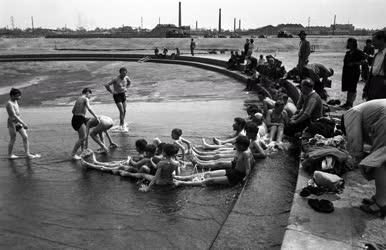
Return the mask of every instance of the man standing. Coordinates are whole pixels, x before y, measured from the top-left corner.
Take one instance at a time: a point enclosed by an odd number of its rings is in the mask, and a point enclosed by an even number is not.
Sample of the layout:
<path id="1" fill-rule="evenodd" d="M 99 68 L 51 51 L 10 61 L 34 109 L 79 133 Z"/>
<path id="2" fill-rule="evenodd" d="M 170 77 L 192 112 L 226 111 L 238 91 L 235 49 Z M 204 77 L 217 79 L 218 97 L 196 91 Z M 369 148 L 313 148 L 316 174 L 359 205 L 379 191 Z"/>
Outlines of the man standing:
<path id="1" fill-rule="evenodd" d="M 309 41 L 306 40 L 306 35 L 305 31 L 301 31 L 298 35 L 299 35 L 300 39 L 301 40 L 299 45 L 298 62 L 298 67 L 301 68 L 305 66 L 308 62 L 309 61 L 308 59 L 311 52 L 310 48 L 310 44 Z"/>
<path id="2" fill-rule="evenodd" d="M 373 34 L 373 43 L 374 47 L 378 50 L 374 58 L 373 64 L 371 68 L 369 80 L 367 81 L 365 86 L 363 90 L 363 99 L 369 100 L 386 98 L 386 79 L 385 75 L 386 71 L 386 65 L 385 61 L 386 53 L 386 31 L 379 31 Z"/>
<path id="3" fill-rule="evenodd" d="M 244 55 L 246 56 L 248 54 L 249 48 L 249 39 L 246 39 L 246 43 L 244 45 Z"/>
<path id="4" fill-rule="evenodd" d="M 369 65 L 372 65 L 374 57 L 375 49 L 373 45 L 372 46 L 372 41 L 371 39 L 367 39 L 366 42 L 366 44 L 363 50 L 364 54 L 365 52 L 366 59 L 365 63 L 362 64 L 362 79 L 363 81 L 367 81 L 369 76 Z"/>
<path id="5" fill-rule="evenodd" d="M 194 56 L 194 52 L 196 45 L 196 43 L 195 43 L 193 38 L 192 37 L 190 45 L 191 55 Z"/>
<path id="6" fill-rule="evenodd" d="M 119 69 L 119 76 L 118 76 L 105 85 L 105 87 L 113 96 L 115 102 L 119 111 L 120 122 L 120 126 L 124 129 L 124 124 L 126 112 L 126 96 L 127 88 L 130 86 L 131 82 L 130 78 L 127 75 L 127 68 L 123 67 Z M 111 89 L 110 85 L 113 85 L 113 90 Z"/>

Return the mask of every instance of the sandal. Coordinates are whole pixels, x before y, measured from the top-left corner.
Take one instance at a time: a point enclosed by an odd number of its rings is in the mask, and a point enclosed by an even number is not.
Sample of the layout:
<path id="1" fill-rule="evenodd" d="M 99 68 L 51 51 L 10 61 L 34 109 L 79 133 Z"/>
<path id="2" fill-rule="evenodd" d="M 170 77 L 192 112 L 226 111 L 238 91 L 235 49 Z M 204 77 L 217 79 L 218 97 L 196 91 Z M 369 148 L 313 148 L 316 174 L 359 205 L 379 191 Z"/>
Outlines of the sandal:
<path id="1" fill-rule="evenodd" d="M 308 201 L 308 205 L 316 211 L 318 212 L 325 213 L 331 213 L 334 211 L 334 207 L 332 202 L 328 200 L 322 199 L 321 200 L 315 199 L 309 199 Z"/>
<path id="2" fill-rule="evenodd" d="M 380 217 L 380 218 L 384 219 L 386 215 L 386 206 L 381 206 L 375 201 L 374 200 L 374 204 L 370 205 L 361 205 L 360 208 L 363 211 L 369 214 L 375 215 Z M 375 205 L 378 209 L 375 209 L 371 206 Z"/>
<path id="3" fill-rule="evenodd" d="M 362 200 L 362 204 L 367 205 L 373 205 L 375 202 L 375 195 L 371 196 L 371 198 L 365 198 Z"/>

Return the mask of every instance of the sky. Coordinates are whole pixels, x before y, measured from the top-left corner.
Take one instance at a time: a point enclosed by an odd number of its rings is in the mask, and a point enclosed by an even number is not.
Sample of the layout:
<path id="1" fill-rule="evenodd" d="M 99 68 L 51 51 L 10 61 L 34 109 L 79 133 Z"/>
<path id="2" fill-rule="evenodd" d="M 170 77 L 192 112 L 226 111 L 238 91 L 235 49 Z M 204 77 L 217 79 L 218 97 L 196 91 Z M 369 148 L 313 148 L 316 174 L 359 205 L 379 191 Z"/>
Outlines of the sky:
<path id="1" fill-rule="evenodd" d="M 330 26 L 336 13 L 337 23 L 350 23 L 359 28 L 367 28 L 374 29 L 386 27 L 386 0 L 246 0 L 181 0 L 182 8 L 182 25 L 190 25 L 193 29 L 197 20 L 199 28 L 218 28 L 218 9 L 222 8 L 222 29 L 233 29 L 233 18 L 241 19 L 243 29 L 262 27 L 269 24 L 274 25 L 282 23 L 298 23 L 307 26 L 309 16 L 311 26 Z M 141 23 L 141 17 L 143 17 L 143 28 L 153 29 L 158 23 L 159 17 L 162 24 L 178 24 L 178 0 L 68 0 L 0 0 L 0 27 L 11 27 L 11 16 L 13 16 L 15 27 L 22 28 L 31 27 L 31 16 L 34 16 L 34 27 L 55 28 L 67 27 L 72 28 L 83 27 L 87 29 L 93 29 L 97 27 L 105 28 L 118 27 L 123 25 L 127 26 L 140 27 Z"/>

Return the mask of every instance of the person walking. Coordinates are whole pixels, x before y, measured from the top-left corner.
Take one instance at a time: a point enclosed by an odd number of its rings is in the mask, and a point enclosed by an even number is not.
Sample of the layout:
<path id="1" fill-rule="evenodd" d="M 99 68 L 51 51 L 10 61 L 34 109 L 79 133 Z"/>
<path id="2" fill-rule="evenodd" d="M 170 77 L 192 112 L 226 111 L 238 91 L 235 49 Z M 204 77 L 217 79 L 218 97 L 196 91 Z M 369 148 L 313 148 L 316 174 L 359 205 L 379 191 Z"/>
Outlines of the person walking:
<path id="1" fill-rule="evenodd" d="M 358 49 L 357 40 L 354 38 L 348 38 L 346 47 L 348 50 L 345 55 L 344 60 L 342 75 L 342 91 L 347 93 L 346 102 L 342 105 L 340 107 L 347 110 L 353 107 L 354 102 L 356 98 L 357 85 L 358 83 L 361 71 L 360 72 L 360 67 L 365 59 L 364 53 Z"/>
<path id="2" fill-rule="evenodd" d="M 194 51 L 196 47 L 196 44 L 193 38 L 192 37 L 190 45 L 191 55 L 194 56 Z"/>
<path id="3" fill-rule="evenodd" d="M 252 39 L 248 40 L 251 42 L 249 42 L 248 53 L 245 55 L 249 56 L 252 56 L 254 49 L 255 49 L 254 44 L 254 40 Z"/>
<path id="4" fill-rule="evenodd" d="M 385 60 L 386 56 L 386 31 L 379 31 L 373 34 L 373 45 L 378 51 L 375 56 L 370 72 L 369 80 L 367 81 L 363 91 L 363 99 L 367 100 L 367 101 L 371 100 L 376 99 L 386 98 L 386 64 Z"/>
<path id="5" fill-rule="evenodd" d="M 309 41 L 305 40 L 307 35 L 305 31 L 301 31 L 298 35 L 300 39 L 299 47 L 298 60 L 298 68 L 300 68 L 300 69 L 306 65 L 309 61 L 309 56 L 311 52 L 310 45 Z"/>

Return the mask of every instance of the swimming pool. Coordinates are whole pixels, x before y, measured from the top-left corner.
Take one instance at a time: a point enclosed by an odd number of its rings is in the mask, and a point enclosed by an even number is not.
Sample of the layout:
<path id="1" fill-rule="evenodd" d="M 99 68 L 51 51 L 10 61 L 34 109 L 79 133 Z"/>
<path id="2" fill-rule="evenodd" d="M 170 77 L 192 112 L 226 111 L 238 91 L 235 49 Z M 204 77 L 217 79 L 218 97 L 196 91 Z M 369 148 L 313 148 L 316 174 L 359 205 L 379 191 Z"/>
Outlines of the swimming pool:
<path id="1" fill-rule="evenodd" d="M 182 188 L 143 193 L 138 191 L 138 185 L 132 180 L 82 168 L 78 163 L 69 161 L 70 153 L 77 136 L 70 126 L 72 103 L 83 87 L 90 87 L 94 90 L 92 102 L 96 113 L 110 116 L 117 122 L 118 114 L 111 97 L 104 89 L 103 84 L 117 74 L 118 67 L 127 66 L 134 85 L 130 88 L 127 118 L 130 129 L 129 135 L 114 133 L 113 140 L 121 146 L 110 155 L 99 159 L 104 160 L 124 159 L 129 154 L 134 154 L 134 140 L 141 138 L 150 139 L 157 137 L 164 141 L 170 140 L 170 131 L 176 127 L 182 128 L 184 136 L 198 144 L 201 137 L 224 136 L 231 133 L 233 117 L 244 117 L 243 102 L 246 96 L 241 90 L 245 87 L 234 80 L 216 73 L 184 66 L 119 62 L 22 62 L 0 64 L 4 77 L 0 81 L 0 86 L 4 91 L 0 97 L 2 104 L 8 99 L 7 89 L 11 85 L 22 86 L 22 117 L 30 126 L 29 134 L 32 152 L 42 153 L 42 158 L 29 162 L 25 160 L 5 161 L 8 139 L 5 110 L 1 109 L 0 148 L 2 160 L 0 164 L 0 230 L 2 245 L 25 248 L 61 248 L 65 247 L 108 249 L 139 248 L 207 248 L 213 240 L 230 210 L 233 201 L 240 187 L 228 188 Z M 15 146 L 16 152 L 22 152 L 21 141 L 19 137 Z"/>

